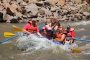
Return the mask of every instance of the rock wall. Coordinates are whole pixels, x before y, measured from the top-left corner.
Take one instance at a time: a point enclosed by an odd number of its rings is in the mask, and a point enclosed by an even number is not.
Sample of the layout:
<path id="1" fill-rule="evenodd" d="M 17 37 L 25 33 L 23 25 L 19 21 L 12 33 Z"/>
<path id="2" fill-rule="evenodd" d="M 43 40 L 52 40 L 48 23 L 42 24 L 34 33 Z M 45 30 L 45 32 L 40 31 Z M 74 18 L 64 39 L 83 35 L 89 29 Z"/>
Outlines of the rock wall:
<path id="1" fill-rule="evenodd" d="M 4 15 L 3 16 L 4 20 L 10 21 L 12 19 L 21 18 L 23 20 L 27 20 L 31 18 L 36 18 L 38 17 L 40 21 L 41 19 L 44 20 L 44 16 L 46 20 L 46 18 L 50 18 L 52 15 L 54 19 L 55 18 L 62 20 L 71 20 L 69 21 L 74 20 L 86 20 L 84 19 L 89 18 L 90 14 L 90 13 L 87 12 L 89 4 L 88 6 L 87 2 L 83 1 L 85 2 L 81 3 L 81 0 L 47 0 L 43 1 L 37 0 L 14 0 L 16 1 L 12 0 L 14 1 L 10 0 L 4 0 L 0 1 L 0 13 L 1 11 Z M 7 15 L 7 19 L 6 17 Z"/>

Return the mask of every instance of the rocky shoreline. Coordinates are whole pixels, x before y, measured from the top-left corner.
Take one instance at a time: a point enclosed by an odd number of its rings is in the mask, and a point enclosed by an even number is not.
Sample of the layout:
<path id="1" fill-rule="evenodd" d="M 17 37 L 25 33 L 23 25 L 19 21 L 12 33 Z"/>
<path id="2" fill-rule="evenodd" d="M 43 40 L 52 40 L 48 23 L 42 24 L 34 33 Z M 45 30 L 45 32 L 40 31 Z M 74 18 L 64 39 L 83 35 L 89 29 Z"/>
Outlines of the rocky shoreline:
<path id="1" fill-rule="evenodd" d="M 56 0 L 57 1 L 53 0 L 40 0 L 42 1 L 36 0 L 26 0 L 28 1 L 20 0 L 4 0 L 0 1 L 0 22 L 16 23 L 21 22 L 27 22 L 29 20 L 37 20 L 41 21 L 44 20 L 44 21 L 52 19 L 54 20 L 67 21 L 77 21 L 84 20 L 88 20 L 90 19 L 90 15 L 89 10 L 88 12 L 90 6 L 89 5 L 86 1 L 79 2 L 77 3 L 76 1 L 68 0 L 65 1 L 65 0 L 60 1 Z"/>

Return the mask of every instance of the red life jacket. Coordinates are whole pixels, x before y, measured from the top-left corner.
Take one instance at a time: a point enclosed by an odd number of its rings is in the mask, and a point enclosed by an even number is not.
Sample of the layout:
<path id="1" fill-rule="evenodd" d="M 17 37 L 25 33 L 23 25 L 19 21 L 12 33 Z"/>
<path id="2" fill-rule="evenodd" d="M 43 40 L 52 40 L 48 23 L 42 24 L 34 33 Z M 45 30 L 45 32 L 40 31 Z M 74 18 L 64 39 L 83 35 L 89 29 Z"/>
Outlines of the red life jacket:
<path id="1" fill-rule="evenodd" d="M 71 31 L 71 37 L 74 38 L 75 38 L 75 31 Z"/>
<path id="2" fill-rule="evenodd" d="M 38 27 L 35 27 L 31 26 L 28 30 L 28 31 L 33 33 L 34 32 L 38 32 L 39 28 L 38 30 Z"/>
<path id="3" fill-rule="evenodd" d="M 71 32 L 67 33 L 67 37 L 70 37 L 75 38 L 75 32 L 73 31 L 69 31 Z"/>

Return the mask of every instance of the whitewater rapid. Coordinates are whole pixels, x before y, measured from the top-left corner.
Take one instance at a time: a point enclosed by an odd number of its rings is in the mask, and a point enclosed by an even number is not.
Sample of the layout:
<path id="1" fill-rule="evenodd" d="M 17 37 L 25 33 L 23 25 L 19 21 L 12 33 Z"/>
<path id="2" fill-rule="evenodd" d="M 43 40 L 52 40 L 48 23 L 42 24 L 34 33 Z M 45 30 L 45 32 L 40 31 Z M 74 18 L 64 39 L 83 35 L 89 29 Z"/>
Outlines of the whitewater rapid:
<path id="1" fill-rule="evenodd" d="M 78 44 L 74 43 L 70 45 L 68 44 L 70 43 L 63 44 L 65 45 L 61 44 L 58 44 L 53 42 L 53 40 L 48 40 L 48 39 L 44 37 L 40 37 L 35 34 L 31 34 L 27 36 L 19 35 L 19 36 L 17 40 L 17 44 L 16 44 L 19 49 L 25 49 L 26 51 L 30 51 L 34 52 L 32 51 L 43 50 L 49 50 L 50 49 L 55 50 L 58 46 L 59 49 L 67 51 L 71 51 L 70 47 L 71 48 L 77 47 L 77 45 Z M 22 32 L 21 34 L 23 34 Z M 19 34 L 20 34 L 20 33 L 19 32 Z"/>

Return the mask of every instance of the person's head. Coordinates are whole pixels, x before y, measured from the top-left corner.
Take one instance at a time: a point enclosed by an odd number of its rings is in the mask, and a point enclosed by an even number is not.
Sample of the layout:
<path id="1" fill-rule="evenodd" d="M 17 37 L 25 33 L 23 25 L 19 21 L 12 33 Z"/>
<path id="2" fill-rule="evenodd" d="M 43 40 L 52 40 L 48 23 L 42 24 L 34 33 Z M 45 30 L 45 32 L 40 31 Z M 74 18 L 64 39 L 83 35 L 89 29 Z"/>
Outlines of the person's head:
<path id="1" fill-rule="evenodd" d="M 37 20 L 37 24 L 39 21 L 40 20 Z"/>
<path id="2" fill-rule="evenodd" d="M 50 26 L 53 26 L 57 23 L 54 22 L 50 24 L 52 25 Z"/>
<path id="3" fill-rule="evenodd" d="M 60 26 L 62 25 L 58 22 L 57 21 L 57 26 L 61 27 Z"/>
<path id="4" fill-rule="evenodd" d="M 55 32 L 59 33 L 63 33 L 63 30 L 59 30 L 59 29 Z"/>
<path id="5" fill-rule="evenodd" d="M 32 23 L 32 24 L 35 28 L 37 25 L 37 21 L 33 20 Z"/>
<path id="6" fill-rule="evenodd" d="M 27 22 L 30 24 L 32 24 L 32 21 L 30 20 Z"/>
<path id="7" fill-rule="evenodd" d="M 70 28 L 70 31 L 74 31 L 74 28 Z"/>
<path id="8" fill-rule="evenodd" d="M 67 26 L 67 32 L 69 32 L 71 27 L 69 26 Z"/>
<path id="9" fill-rule="evenodd" d="M 65 29 L 62 27 L 60 27 L 60 28 L 56 30 L 60 33 L 65 33 Z"/>

